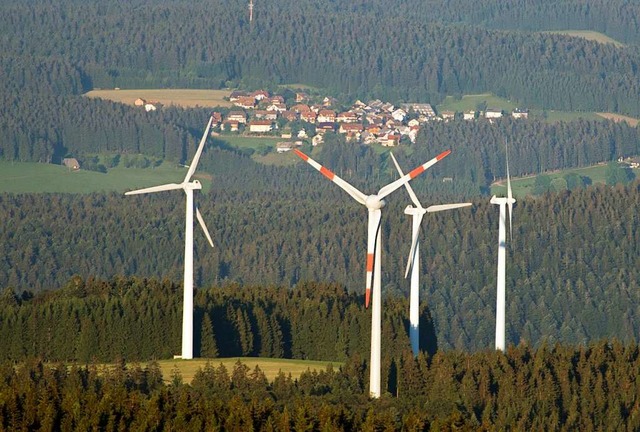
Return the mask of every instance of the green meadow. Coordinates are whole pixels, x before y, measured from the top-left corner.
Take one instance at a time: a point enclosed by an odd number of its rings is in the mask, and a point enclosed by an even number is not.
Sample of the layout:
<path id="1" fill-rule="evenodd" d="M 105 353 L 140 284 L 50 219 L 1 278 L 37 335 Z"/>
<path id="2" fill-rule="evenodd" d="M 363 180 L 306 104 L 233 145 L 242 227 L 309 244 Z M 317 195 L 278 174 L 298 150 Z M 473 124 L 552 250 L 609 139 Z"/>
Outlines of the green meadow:
<path id="1" fill-rule="evenodd" d="M 186 174 L 186 168 L 169 163 L 165 163 L 155 168 L 124 168 L 118 167 L 109 169 L 107 173 L 102 173 L 84 170 L 72 171 L 61 165 L 21 162 L 0 161 L 0 191 L 12 193 L 88 193 L 104 191 L 124 192 L 128 190 L 168 183 L 181 182 Z M 207 191 L 211 184 L 209 176 L 200 176 L 196 173 L 195 177 L 199 179 L 203 185 L 203 189 Z"/>
<path id="2" fill-rule="evenodd" d="M 592 184 L 602 184 L 606 183 L 606 178 L 607 164 L 588 167 L 558 171 L 545 174 L 550 177 L 552 186 L 557 192 L 566 189 L 566 182 L 563 178 L 566 174 L 575 173 L 583 177 L 589 178 Z M 521 178 L 512 178 L 511 182 L 513 193 L 515 197 L 523 197 L 532 194 L 535 182 L 536 176 L 530 176 Z M 501 180 L 491 185 L 491 193 L 502 196 L 506 194 L 506 180 Z M 640 177 L 640 170 L 634 170 L 635 175 Z"/>
<path id="3" fill-rule="evenodd" d="M 483 106 L 489 108 L 502 110 L 507 112 L 511 112 L 516 108 L 527 108 L 527 107 L 490 93 L 483 93 L 485 94 L 463 95 L 460 99 L 452 96 L 447 96 L 443 102 L 436 106 L 436 110 L 440 113 L 444 111 L 465 112 L 474 110 L 476 111 Z M 530 118 L 545 120 L 549 122 L 572 121 L 580 119 L 591 120 L 604 120 L 607 115 L 600 114 L 593 112 L 566 111 L 550 110 L 543 110 L 529 109 Z"/>

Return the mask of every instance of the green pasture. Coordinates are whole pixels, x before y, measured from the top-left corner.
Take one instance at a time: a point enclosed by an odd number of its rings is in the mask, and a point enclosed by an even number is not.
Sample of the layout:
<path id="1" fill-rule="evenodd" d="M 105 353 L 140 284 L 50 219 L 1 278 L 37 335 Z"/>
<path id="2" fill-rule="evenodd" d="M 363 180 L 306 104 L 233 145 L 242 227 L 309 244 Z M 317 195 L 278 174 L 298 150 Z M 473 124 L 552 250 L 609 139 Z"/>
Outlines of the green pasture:
<path id="1" fill-rule="evenodd" d="M 314 371 L 324 370 L 330 365 L 337 369 L 343 364 L 340 362 L 318 361 L 286 359 L 239 357 L 234 358 L 222 358 L 183 360 L 179 359 L 161 360 L 157 361 L 161 370 L 165 381 L 170 381 L 175 371 L 179 372 L 182 377 L 184 382 L 190 383 L 197 372 L 208 364 L 215 368 L 223 364 L 230 374 L 238 361 L 245 364 L 251 372 L 257 365 L 262 371 L 270 382 L 282 371 L 287 377 L 290 373 L 292 378 L 296 379 L 304 372 L 309 370 Z"/>
<path id="2" fill-rule="evenodd" d="M 592 184 L 601 183 L 606 183 L 606 176 L 607 164 L 602 164 L 589 167 L 565 170 L 547 173 L 544 173 L 549 176 L 552 182 L 552 185 L 556 191 L 560 191 L 566 189 L 566 183 L 563 178 L 566 174 L 575 173 L 581 176 L 591 179 Z M 511 181 L 513 193 L 515 197 L 523 197 L 532 194 L 535 182 L 536 176 L 528 176 L 520 178 L 512 178 Z M 506 194 L 506 184 L 505 179 L 495 183 L 491 187 L 491 193 L 501 196 Z M 640 175 L 640 170 L 636 170 L 636 175 Z"/>
<path id="3" fill-rule="evenodd" d="M 447 96 L 443 102 L 435 107 L 438 112 L 446 111 L 465 112 L 474 110 L 476 111 L 483 105 L 488 108 L 499 109 L 508 112 L 510 112 L 517 108 L 527 108 L 504 98 L 502 98 L 490 93 L 483 93 L 485 94 L 465 95 L 460 98 L 451 96 Z M 593 112 L 564 111 L 554 110 L 544 110 L 530 109 L 530 118 L 545 120 L 549 122 L 572 121 L 580 119 L 591 120 L 604 120 L 607 116 Z"/>
<path id="4" fill-rule="evenodd" d="M 531 110 L 531 115 L 549 122 L 564 122 L 573 121 L 581 119 L 586 120 L 598 120 L 603 121 L 606 119 L 594 112 L 565 111 L 551 110 L 545 111 L 535 110 Z"/>
<path id="5" fill-rule="evenodd" d="M 216 140 L 223 141 L 230 146 L 242 149 L 243 148 L 248 148 L 258 150 L 265 146 L 270 148 L 275 151 L 275 147 L 278 142 L 284 141 L 288 141 L 292 140 L 279 137 L 263 136 L 254 136 L 256 137 L 240 135 L 219 135 L 215 137 Z"/>
<path id="6" fill-rule="evenodd" d="M 19 193 L 88 193 L 104 191 L 124 192 L 128 190 L 175 182 L 179 183 L 183 180 L 187 169 L 167 162 L 155 168 L 124 168 L 118 167 L 109 169 L 107 173 L 102 173 L 84 170 L 72 171 L 61 165 L 21 162 L 0 161 L 0 192 Z M 198 176 L 197 172 L 195 176 L 200 180 L 205 191 L 211 186 L 211 180 L 206 176 Z"/>
<path id="7" fill-rule="evenodd" d="M 483 93 L 485 94 L 468 95 L 464 95 L 460 98 L 456 98 L 452 96 L 447 96 L 441 104 L 435 106 L 438 112 L 447 111 L 464 112 L 474 110 L 478 110 L 479 106 L 484 105 L 488 108 L 499 109 L 510 111 L 518 107 L 518 105 L 508 100 L 489 93 Z"/>

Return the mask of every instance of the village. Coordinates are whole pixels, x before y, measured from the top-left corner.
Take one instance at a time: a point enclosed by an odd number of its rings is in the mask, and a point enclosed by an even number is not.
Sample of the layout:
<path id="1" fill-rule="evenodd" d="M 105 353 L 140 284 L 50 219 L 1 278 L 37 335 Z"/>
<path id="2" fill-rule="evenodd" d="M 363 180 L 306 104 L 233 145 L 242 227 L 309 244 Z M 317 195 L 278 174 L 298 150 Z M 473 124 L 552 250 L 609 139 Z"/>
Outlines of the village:
<path id="1" fill-rule="evenodd" d="M 315 98 L 320 103 L 312 103 L 309 95 L 303 92 L 295 92 L 295 102 L 287 105 L 283 96 L 271 94 L 263 89 L 253 92 L 233 91 L 228 98 L 234 106 L 228 112 L 218 111 L 211 112 L 214 133 L 240 133 L 247 136 L 277 136 L 285 140 L 277 143 L 276 149 L 280 154 L 309 141 L 314 146 L 322 144 L 325 132 L 331 132 L 345 135 L 347 141 L 368 144 L 378 143 L 383 146 L 395 146 L 403 142 L 414 142 L 422 124 L 435 121 L 449 122 L 455 120 L 475 121 L 484 119 L 490 122 L 509 114 L 501 110 L 488 108 L 483 111 L 469 111 L 462 113 L 451 111 L 444 111 L 437 113 L 429 103 L 404 103 L 399 106 L 376 99 L 365 103 L 358 100 L 345 110 L 338 108 L 339 104 L 337 100 L 331 97 Z M 150 112 L 160 108 L 159 104 L 138 99 L 134 104 Z M 515 109 L 510 115 L 517 119 L 528 119 L 528 110 Z"/>

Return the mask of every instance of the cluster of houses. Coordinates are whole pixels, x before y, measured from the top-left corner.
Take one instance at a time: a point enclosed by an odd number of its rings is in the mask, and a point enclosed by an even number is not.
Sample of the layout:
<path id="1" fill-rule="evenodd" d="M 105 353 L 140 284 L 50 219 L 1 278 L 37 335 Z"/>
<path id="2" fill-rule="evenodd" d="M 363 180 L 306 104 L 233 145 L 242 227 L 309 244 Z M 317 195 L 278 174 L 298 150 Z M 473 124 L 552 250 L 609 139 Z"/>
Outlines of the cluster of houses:
<path id="1" fill-rule="evenodd" d="M 296 93 L 295 102 L 287 106 L 283 97 L 279 95 L 272 95 L 262 89 L 254 92 L 233 91 L 228 99 L 235 107 L 224 116 L 218 112 L 212 113 L 215 125 L 220 131 L 233 132 L 243 129 L 245 133 L 256 134 L 273 134 L 279 132 L 283 138 L 297 140 L 310 139 L 313 146 L 322 143 L 324 133 L 329 132 L 344 134 L 347 140 L 370 144 L 376 142 L 384 146 L 396 146 L 403 138 L 414 142 L 422 124 L 431 121 L 450 121 L 456 119 L 456 112 L 445 111 L 437 115 L 432 106 L 426 103 L 405 103 L 395 107 L 392 103 L 375 100 L 365 103 L 358 100 L 350 107 L 345 110 L 336 109 L 337 100 L 326 96 L 320 103 L 310 104 L 308 95 L 302 92 Z M 463 113 L 462 117 L 465 121 L 485 118 L 491 121 L 505 115 L 502 110 L 487 109 L 483 112 L 472 111 Z M 313 125 L 312 130 L 301 129 L 292 131 L 285 127 L 283 131 L 278 130 L 279 119 L 283 119 L 284 123 L 300 121 Z M 528 118 L 527 110 L 515 110 L 511 115 L 515 118 Z M 278 146 L 278 152 L 287 151 L 292 147 L 285 142 Z"/>
<path id="2" fill-rule="evenodd" d="M 301 92 L 296 93 L 294 102 L 287 105 L 283 96 L 271 94 L 264 90 L 251 92 L 233 91 L 228 99 L 234 107 L 226 114 L 217 111 L 212 113 L 214 130 L 225 132 L 240 132 L 259 135 L 264 134 L 280 136 L 293 142 L 281 142 L 276 149 L 280 152 L 286 151 L 305 140 L 310 140 L 313 145 L 322 144 L 324 133 L 329 132 L 344 134 L 347 140 L 367 144 L 378 143 L 384 146 L 397 146 L 402 139 L 414 142 L 422 124 L 431 121 L 451 121 L 457 118 L 471 121 L 482 117 L 492 121 L 505 115 L 502 110 L 488 109 L 482 112 L 474 111 L 457 114 L 452 111 L 442 111 L 438 116 L 429 103 L 406 103 L 396 106 L 390 103 L 376 100 L 365 103 L 358 100 L 350 107 L 345 110 L 338 108 L 337 100 L 327 97 L 316 103 L 311 103 L 308 94 Z M 154 111 L 159 107 L 158 103 L 150 102 L 139 99 L 134 103 L 148 111 Z M 527 110 L 515 110 L 511 115 L 515 118 L 527 118 L 528 114 Z M 300 121 L 296 128 L 287 127 L 288 123 Z"/>

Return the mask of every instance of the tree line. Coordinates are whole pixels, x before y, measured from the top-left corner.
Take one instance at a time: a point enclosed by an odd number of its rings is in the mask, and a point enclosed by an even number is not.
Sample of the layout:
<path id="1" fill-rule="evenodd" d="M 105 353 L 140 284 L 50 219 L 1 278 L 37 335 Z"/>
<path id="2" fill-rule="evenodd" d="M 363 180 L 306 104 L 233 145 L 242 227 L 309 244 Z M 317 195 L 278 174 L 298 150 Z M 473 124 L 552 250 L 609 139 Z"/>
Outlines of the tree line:
<path id="1" fill-rule="evenodd" d="M 197 372 L 189 385 L 176 373 L 164 380 L 157 364 L 127 365 L 122 360 L 108 367 L 91 364 L 48 364 L 34 359 L 18 365 L 3 363 L 0 369 L 0 430 L 165 430 L 389 430 L 605 430 L 637 430 L 640 426 L 637 410 L 639 351 L 637 344 L 624 345 L 615 341 L 602 341 L 585 346 L 547 345 L 534 349 L 526 345 L 511 347 L 503 354 L 489 351 L 475 353 L 439 352 L 432 356 L 422 355 L 414 358 L 408 350 L 397 356 L 384 372 L 386 393 L 378 401 L 367 398 L 365 363 L 353 356 L 343 367 L 304 373 L 296 380 L 282 373 L 270 382 L 258 367 L 253 370 L 238 362 L 231 370 L 212 362 Z"/>
<path id="2" fill-rule="evenodd" d="M 0 360 L 22 361 L 27 358 L 40 358 L 46 361 L 109 362 L 123 357 L 130 361 L 171 358 L 181 346 L 182 287 L 166 279 L 146 279 L 117 276 L 107 280 L 74 276 L 60 289 L 35 295 L 26 293 L 19 295 L 6 288 L 0 297 L 0 317 L 1 329 Z M 210 358 L 243 356 L 344 361 L 355 355 L 367 356 L 371 333 L 369 311 L 363 307 L 361 294 L 348 293 L 344 287 L 337 284 L 307 282 L 298 284 L 294 291 L 287 287 L 230 285 L 197 290 L 195 297 L 194 339 L 196 356 Z M 384 327 L 385 362 L 389 362 L 392 354 L 409 348 L 407 302 L 402 297 L 385 300 Z M 437 342 L 428 310 L 423 307 L 421 320 L 423 329 L 422 346 L 425 352 L 436 352 Z"/>

